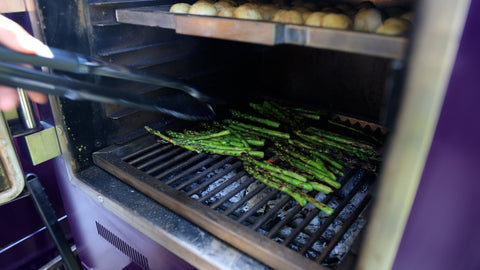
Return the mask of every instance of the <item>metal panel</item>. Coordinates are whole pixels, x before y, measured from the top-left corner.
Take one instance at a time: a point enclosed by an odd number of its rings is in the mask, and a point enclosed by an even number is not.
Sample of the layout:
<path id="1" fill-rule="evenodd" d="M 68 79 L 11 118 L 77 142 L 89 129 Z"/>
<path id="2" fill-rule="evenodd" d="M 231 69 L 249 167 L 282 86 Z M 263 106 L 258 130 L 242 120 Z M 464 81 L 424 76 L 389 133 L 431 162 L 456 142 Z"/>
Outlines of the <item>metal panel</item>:
<path id="1" fill-rule="evenodd" d="M 0 178 L 0 205 L 5 203 L 13 199 L 19 195 L 23 191 L 25 184 L 24 175 L 17 156 L 15 150 L 13 143 L 10 136 L 8 127 L 6 124 L 2 113 L 0 116 L 0 154 L 1 162 L 0 166 L 4 168 L 1 171 Z"/>

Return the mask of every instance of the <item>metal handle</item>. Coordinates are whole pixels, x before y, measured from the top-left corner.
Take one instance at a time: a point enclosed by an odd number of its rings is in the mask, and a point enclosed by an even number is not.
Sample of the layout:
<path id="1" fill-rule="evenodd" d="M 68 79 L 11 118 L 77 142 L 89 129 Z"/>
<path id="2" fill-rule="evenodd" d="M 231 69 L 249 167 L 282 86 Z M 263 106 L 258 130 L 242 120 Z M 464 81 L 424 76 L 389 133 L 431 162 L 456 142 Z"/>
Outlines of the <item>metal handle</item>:
<path id="1" fill-rule="evenodd" d="M 31 103 L 24 89 L 20 88 L 17 88 L 18 93 L 20 102 L 18 111 L 20 115 L 20 118 L 25 128 L 30 130 L 32 129 L 36 129 L 38 126 L 38 118 L 36 114 L 35 114 Z"/>

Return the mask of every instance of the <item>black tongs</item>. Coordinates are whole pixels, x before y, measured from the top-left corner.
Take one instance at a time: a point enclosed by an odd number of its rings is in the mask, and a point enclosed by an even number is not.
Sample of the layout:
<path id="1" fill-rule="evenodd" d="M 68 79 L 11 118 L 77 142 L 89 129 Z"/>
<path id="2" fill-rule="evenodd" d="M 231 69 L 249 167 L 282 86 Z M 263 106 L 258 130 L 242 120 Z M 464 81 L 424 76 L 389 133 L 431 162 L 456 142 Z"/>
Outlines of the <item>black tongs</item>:
<path id="1" fill-rule="evenodd" d="M 82 99 L 128 106 L 146 110 L 161 112 L 179 118 L 189 120 L 209 120 L 215 118 L 215 113 L 209 104 L 213 99 L 209 96 L 201 92 L 179 79 L 157 74 L 148 74 L 143 71 L 135 70 L 122 66 L 110 64 L 100 60 L 74 53 L 50 47 L 53 57 L 46 57 L 20 53 L 0 46 L 0 84 L 17 87 L 52 95 L 65 97 L 76 100 Z M 171 91 L 159 97 L 150 97 L 129 93 L 119 89 L 83 81 L 64 75 L 58 75 L 24 67 L 17 64 L 28 64 L 33 66 L 46 67 L 56 70 L 78 74 L 88 74 L 139 82 L 164 87 L 176 89 L 181 91 Z"/>

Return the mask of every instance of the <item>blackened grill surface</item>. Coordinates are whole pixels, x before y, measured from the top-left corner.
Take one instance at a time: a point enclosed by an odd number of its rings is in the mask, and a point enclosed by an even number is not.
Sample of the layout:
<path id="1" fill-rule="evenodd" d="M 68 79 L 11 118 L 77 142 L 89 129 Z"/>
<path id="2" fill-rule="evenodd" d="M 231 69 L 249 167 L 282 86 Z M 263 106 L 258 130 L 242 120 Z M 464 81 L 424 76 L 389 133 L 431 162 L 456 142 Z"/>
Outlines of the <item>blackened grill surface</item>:
<path id="1" fill-rule="evenodd" d="M 112 148 L 96 153 L 94 157 L 96 164 L 193 222 L 246 253 L 274 268 L 302 268 L 309 267 L 322 268 L 326 266 L 332 268 L 336 267 L 346 254 L 366 222 L 362 215 L 370 200 L 369 188 L 375 175 L 362 169 L 350 169 L 340 181 L 343 187 L 330 195 L 312 193 L 317 199 L 331 206 L 335 211 L 330 217 L 309 205 L 302 207 L 287 195 L 269 188 L 253 179 L 243 170 L 241 162 L 234 157 L 202 154 L 198 154 L 167 144 L 159 142 L 152 136 L 119 148 Z M 246 238 L 245 242 L 238 243 L 238 237 Z"/>

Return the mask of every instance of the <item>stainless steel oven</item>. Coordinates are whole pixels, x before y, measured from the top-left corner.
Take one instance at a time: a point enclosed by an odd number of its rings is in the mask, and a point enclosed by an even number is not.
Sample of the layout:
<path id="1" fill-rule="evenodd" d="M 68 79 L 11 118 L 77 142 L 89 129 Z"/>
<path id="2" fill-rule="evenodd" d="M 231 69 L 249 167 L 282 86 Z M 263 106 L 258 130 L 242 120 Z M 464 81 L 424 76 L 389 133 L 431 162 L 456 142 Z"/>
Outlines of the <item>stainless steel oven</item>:
<path id="1" fill-rule="evenodd" d="M 330 194 L 312 193 L 314 197 L 334 210 L 328 215 L 309 204 L 304 207 L 285 194 L 257 181 L 244 168 L 244 162 L 236 157 L 193 152 L 171 144 L 147 132 L 144 125 L 163 131 L 199 129 L 199 122 L 181 120 L 169 116 L 115 105 L 50 97 L 50 103 L 55 121 L 47 128 L 57 137 L 62 155 L 55 160 L 60 188 L 82 265 L 87 269 L 183 269 L 191 267 L 205 269 L 388 269 L 393 266 L 415 198 L 431 145 L 469 7 L 470 1 L 385 1 L 338 3 L 331 1 L 309 3 L 328 5 L 337 10 L 365 5 L 376 6 L 385 18 L 395 13 L 411 11 L 414 16 L 409 30 L 400 35 L 392 35 L 273 22 L 171 13 L 172 1 L 71 1 L 55 2 L 39 0 L 25 3 L 37 35 L 50 46 L 100 58 L 105 61 L 151 72 L 180 77 L 197 85 L 211 96 L 219 97 L 223 102 L 212 103 L 219 121 L 230 117 L 229 110 L 243 108 L 251 102 L 274 101 L 280 104 L 323 112 L 322 118 L 348 135 L 354 129 L 382 141 L 381 160 L 375 167 L 351 166 L 337 179 L 342 187 Z M 161 97 L 171 90 L 150 85 L 117 80 L 105 82 L 138 95 Z M 99 82 L 96 76 L 82 76 L 83 81 Z"/>

